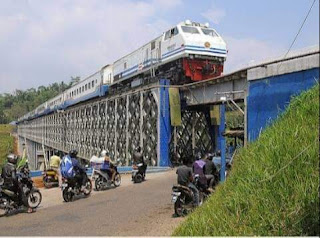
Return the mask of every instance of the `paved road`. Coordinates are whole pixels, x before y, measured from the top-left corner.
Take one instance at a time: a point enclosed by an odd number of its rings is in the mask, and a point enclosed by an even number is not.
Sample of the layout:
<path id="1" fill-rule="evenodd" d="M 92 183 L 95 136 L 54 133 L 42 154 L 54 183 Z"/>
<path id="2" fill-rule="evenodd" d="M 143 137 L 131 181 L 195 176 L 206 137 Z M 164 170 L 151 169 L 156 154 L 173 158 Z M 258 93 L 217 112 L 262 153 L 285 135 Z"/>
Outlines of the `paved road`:
<path id="1" fill-rule="evenodd" d="M 171 187 L 176 179 L 175 170 L 162 173 L 148 175 L 147 181 L 140 184 L 131 184 L 126 180 L 130 180 L 130 176 L 124 176 L 123 179 L 124 186 L 97 193 L 85 199 L 79 199 L 71 203 L 62 203 L 60 199 L 56 204 L 45 202 L 46 204 L 35 213 L 31 214 L 24 213 L 0 218 L 0 235 L 15 236 L 75 236 L 79 235 L 84 236 L 124 236 L 128 235 L 133 236 L 170 235 L 174 229 L 183 219 L 181 218 L 172 218 L 173 208 L 170 201 Z"/>

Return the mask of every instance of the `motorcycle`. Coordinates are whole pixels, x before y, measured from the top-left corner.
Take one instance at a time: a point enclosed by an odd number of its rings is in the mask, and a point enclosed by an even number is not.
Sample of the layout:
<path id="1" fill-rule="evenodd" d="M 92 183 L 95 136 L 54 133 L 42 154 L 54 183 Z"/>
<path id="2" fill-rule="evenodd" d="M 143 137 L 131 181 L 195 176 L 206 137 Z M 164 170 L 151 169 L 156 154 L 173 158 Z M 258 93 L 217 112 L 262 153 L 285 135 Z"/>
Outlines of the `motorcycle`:
<path id="1" fill-rule="evenodd" d="M 97 191 L 100 191 L 111 187 L 112 184 L 112 182 L 115 187 L 119 187 L 121 184 L 121 176 L 117 169 L 117 167 L 115 164 L 113 168 L 116 172 L 115 177 L 114 176 L 114 181 L 111 181 L 112 174 L 111 173 L 109 170 L 105 171 L 102 171 L 98 169 L 94 169 L 93 174 L 92 176 L 95 177 L 95 187 Z M 120 160 L 116 161 L 119 162 Z"/>
<path id="2" fill-rule="evenodd" d="M 86 173 L 85 174 L 86 178 L 86 182 L 84 191 L 81 191 L 81 186 L 75 178 L 62 178 L 62 183 L 61 187 L 62 191 L 62 195 L 65 202 L 70 202 L 74 200 L 75 196 L 81 195 L 82 194 L 87 197 L 91 194 L 92 188 L 92 183 L 90 179 L 88 177 Z"/>
<path id="3" fill-rule="evenodd" d="M 18 182 L 21 187 L 21 191 L 23 191 L 22 198 L 22 202 L 19 195 L 12 191 L 8 189 L 3 188 L 1 183 L 0 186 L 0 209 L 5 212 L 1 215 L 7 215 L 23 206 L 34 209 L 38 207 L 42 200 L 42 195 L 38 188 L 35 187 L 32 180 L 30 176 L 30 172 L 26 164 L 17 174 Z"/>
<path id="4" fill-rule="evenodd" d="M 188 213 L 194 209 L 195 205 L 193 199 L 193 193 L 191 189 L 189 187 L 181 185 L 174 185 L 172 188 L 172 200 L 171 200 L 174 205 L 174 210 L 176 215 L 180 217 L 181 216 L 187 215 Z M 200 185 L 199 180 L 199 175 L 195 175 L 195 177 L 193 183 L 197 188 L 199 191 L 199 206 L 201 206 L 205 200 L 206 200 L 209 195 Z"/>
<path id="5" fill-rule="evenodd" d="M 132 181 L 135 183 L 139 183 L 145 180 L 145 173 L 147 165 L 142 164 L 144 163 L 140 163 L 138 164 L 133 164 L 132 167 Z"/>
<path id="6" fill-rule="evenodd" d="M 59 184 L 58 175 L 56 171 L 51 169 L 49 169 L 43 172 L 43 183 L 46 188 L 50 188 L 59 186 Z"/>

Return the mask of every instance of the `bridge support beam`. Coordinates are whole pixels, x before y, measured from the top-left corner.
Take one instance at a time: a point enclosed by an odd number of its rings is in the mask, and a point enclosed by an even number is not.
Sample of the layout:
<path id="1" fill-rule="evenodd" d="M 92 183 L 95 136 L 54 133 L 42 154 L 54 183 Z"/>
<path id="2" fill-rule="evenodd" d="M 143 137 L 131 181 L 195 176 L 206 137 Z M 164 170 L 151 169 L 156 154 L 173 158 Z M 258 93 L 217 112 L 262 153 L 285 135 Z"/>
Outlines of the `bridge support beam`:
<path id="1" fill-rule="evenodd" d="M 170 120 L 169 99 L 169 88 L 167 87 L 160 87 L 159 110 L 159 115 L 158 113 L 159 121 L 159 154 L 159 158 L 161 158 L 159 166 L 169 166 L 170 164 L 170 159 L 169 155 L 170 149 L 169 147 L 170 143 L 171 127 Z M 170 81 L 168 80 L 161 79 L 160 81 L 160 85 L 162 86 L 166 86 L 170 85 Z"/>
<path id="2" fill-rule="evenodd" d="M 224 135 L 223 135 L 225 131 L 225 105 L 224 103 L 220 105 L 220 122 L 218 134 L 218 147 L 221 152 L 221 163 L 220 176 L 220 180 L 222 183 L 225 179 L 226 160 L 226 141 Z"/>

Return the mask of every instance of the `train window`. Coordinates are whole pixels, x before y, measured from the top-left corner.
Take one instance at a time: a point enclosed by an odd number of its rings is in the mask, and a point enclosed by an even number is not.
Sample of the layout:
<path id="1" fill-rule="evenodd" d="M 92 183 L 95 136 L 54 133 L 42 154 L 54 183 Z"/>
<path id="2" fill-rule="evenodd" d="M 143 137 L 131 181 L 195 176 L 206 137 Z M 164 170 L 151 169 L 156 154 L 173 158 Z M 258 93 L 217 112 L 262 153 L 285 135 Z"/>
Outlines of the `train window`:
<path id="1" fill-rule="evenodd" d="M 165 39 L 163 40 L 166 40 L 178 34 L 179 32 L 178 33 L 178 28 L 176 27 L 174 28 L 173 28 L 165 33 Z"/>
<path id="2" fill-rule="evenodd" d="M 124 62 L 124 69 L 127 69 L 127 62 Z"/>
<path id="3" fill-rule="evenodd" d="M 155 49 L 155 41 L 152 41 L 151 44 L 151 50 Z"/>
<path id="4" fill-rule="evenodd" d="M 165 35 L 165 39 L 163 40 L 166 40 L 170 38 L 171 36 L 171 31 L 170 30 L 166 32 Z"/>
<path id="5" fill-rule="evenodd" d="M 84 86 L 82 86 L 82 93 L 84 90 Z"/>
<path id="6" fill-rule="evenodd" d="M 79 94 L 79 89 L 77 89 L 77 94 Z"/>
<path id="7" fill-rule="evenodd" d="M 94 81 L 92 81 L 92 87 L 94 87 Z"/>
<path id="8" fill-rule="evenodd" d="M 193 27 L 185 26 L 181 26 L 181 27 L 183 31 L 183 32 L 188 33 L 195 34 L 199 34 L 199 32 L 197 28 Z"/>
<path id="9" fill-rule="evenodd" d="M 171 30 L 171 37 L 172 37 L 178 34 L 178 28 L 176 27 L 172 29 Z"/>
<path id="10" fill-rule="evenodd" d="M 87 90 L 87 83 L 85 86 L 85 90 Z"/>
<path id="11" fill-rule="evenodd" d="M 145 61 L 147 61 L 149 57 L 149 52 L 147 47 L 146 52 L 146 56 L 145 54 L 146 58 L 145 56 Z"/>
<path id="12" fill-rule="evenodd" d="M 201 28 L 202 32 L 206 35 L 209 35 L 214 37 L 218 36 L 216 32 L 215 31 L 211 29 L 207 29 Z"/>
<path id="13" fill-rule="evenodd" d="M 96 85 L 97 83 L 97 78 L 96 80 Z"/>
<path id="14" fill-rule="evenodd" d="M 81 93 L 81 86 L 79 89 L 79 93 Z"/>
<path id="15" fill-rule="evenodd" d="M 88 89 L 92 88 L 91 87 L 90 81 L 88 84 Z"/>

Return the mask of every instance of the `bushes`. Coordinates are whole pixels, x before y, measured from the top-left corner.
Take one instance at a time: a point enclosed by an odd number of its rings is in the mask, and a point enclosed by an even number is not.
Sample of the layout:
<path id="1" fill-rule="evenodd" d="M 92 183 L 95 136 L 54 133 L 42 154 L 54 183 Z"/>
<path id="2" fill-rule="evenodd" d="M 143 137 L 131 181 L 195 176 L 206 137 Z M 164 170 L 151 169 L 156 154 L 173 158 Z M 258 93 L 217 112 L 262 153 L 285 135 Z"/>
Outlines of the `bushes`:
<path id="1" fill-rule="evenodd" d="M 13 145 L 14 139 L 11 135 L 10 137 L 10 132 L 12 131 L 13 127 L 9 125 L 1 125 L 0 123 L 0 167 L 1 169 L 3 164 L 6 160 L 6 157 L 7 153 L 13 151 Z M 1 174 L 1 170 L 0 172 Z"/>

